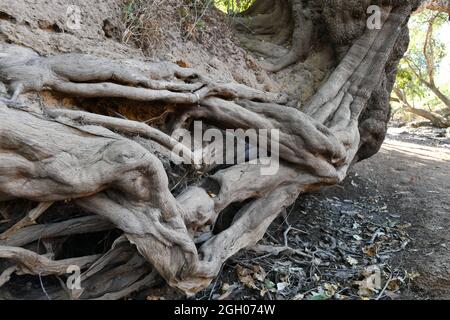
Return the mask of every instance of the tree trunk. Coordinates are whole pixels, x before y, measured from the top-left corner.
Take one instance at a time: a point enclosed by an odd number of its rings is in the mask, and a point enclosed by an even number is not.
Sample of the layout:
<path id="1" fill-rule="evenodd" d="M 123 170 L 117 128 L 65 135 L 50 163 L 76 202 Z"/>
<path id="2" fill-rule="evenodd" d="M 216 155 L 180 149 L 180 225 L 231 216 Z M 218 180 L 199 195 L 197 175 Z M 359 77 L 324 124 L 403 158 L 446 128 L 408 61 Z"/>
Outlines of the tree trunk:
<path id="1" fill-rule="evenodd" d="M 167 62 L 149 63 L 144 68 L 130 67 L 124 62 L 97 56 L 73 53 L 44 56 L 24 47 L 3 43 L 0 52 L 0 79 L 13 95 L 0 103 L 0 202 L 23 199 L 46 204 L 29 216 L 44 215 L 49 202 L 69 201 L 86 212 L 98 215 L 101 219 L 69 216 L 16 230 L 5 230 L 0 245 L 0 257 L 10 261 L 0 277 L 5 284 L 12 273 L 36 275 L 49 274 L 62 275 L 68 266 L 74 264 L 81 267 L 84 291 L 70 290 L 71 297 L 117 299 L 145 287 L 154 285 L 158 274 L 170 285 L 191 296 L 208 286 L 217 275 L 224 262 L 239 251 L 256 244 L 274 219 L 302 193 L 338 183 L 344 179 L 351 164 L 371 156 L 378 151 L 384 138 L 389 117 L 389 98 L 395 77 L 396 66 L 406 49 L 408 41 L 407 20 L 419 1 L 353 1 L 325 0 L 312 3 L 295 0 L 259 0 L 236 21 L 236 30 L 244 45 L 266 56 L 262 68 L 276 73 L 308 57 L 320 43 L 332 44 L 336 54 L 335 68 L 305 105 L 299 106 L 298 98 L 281 93 L 266 92 L 233 82 L 224 83 L 195 70 Z M 196 161 L 200 151 L 205 158 L 212 158 L 222 147 L 212 143 L 201 151 L 181 144 L 175 134 L 183 128 L 191 129 L 191 120 L 199 120 L 219 130 L 236 129 L 270 130 L 271 162 L 279 169 L 273 174 L 262 174 L 267 166 L 251 150 L 261 148 L 261 142 L 247 145 L 245 159 L 226 166 L 208 166 Z M 61 96 L 108 102 L 102 99 L 137 101 L 149 108 L 170 108 L 172 116 L 164 121 L 165 130 L 134 121 L 76 110 L 43 107 L 40 111 L 16 100 L 23 94 L 45 90 L 54 92 Z M 59 242 L 61 234 L 103 231 L 112 225 L 124 234 L 101 256 L 53 260 L 42 255 L 33 245 L 42 236 Z M 182 159 L 189 170 L 197 170 L 195 184 L 181 178 L 177 184 L 171 181 L 174 172 L 183 166 L 173 166 L 174 159 Z M 374 2 L 379 3 L 382 15 L 380 28 L 371 30 L 366 27 L 367 7 Z M 236 206 L 231 223 L 218 232 L 212 232 L 220 214 L 232 206 Z M 50 293 L 56 298 L 68 297 L 60 289 Z M 119 272 L 122 276 L 120 283 L 112 282 Z M 281 48 L 287 43 L 292 43 L 288 50 Z M 77 228 L 63 229 L 73 225 Z"/>

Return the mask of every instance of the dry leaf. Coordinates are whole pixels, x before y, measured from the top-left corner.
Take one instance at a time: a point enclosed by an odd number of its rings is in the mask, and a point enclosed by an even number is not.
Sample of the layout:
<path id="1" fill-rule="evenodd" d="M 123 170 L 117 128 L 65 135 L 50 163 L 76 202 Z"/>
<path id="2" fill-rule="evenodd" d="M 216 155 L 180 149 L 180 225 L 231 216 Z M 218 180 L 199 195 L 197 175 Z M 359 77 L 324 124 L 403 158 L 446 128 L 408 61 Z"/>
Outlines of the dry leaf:
<path id="1" fill-rule="evenodd" d="M 264 281 L 266 277 L 266 273 L 264 269 L 260 266 L 253 266 L 253 276 L 255 279 L 256 280 L 262 282 Z"/>
<path id="2" fill-rule="evenodd" d="M 357 260 L 354 258 L 350 256 L 349 255 L 346 259 L 349 264 L 353 266 L 358 264 L 358 260 Z"/>
<path id="3" fill-rule="evenodd" d="M 253 278 L 251 274 L 252 273 L 251 270 L 250 270 L 239 265 L 236 268 L 236 272 L 240 282 L 246 286 L 247 287 L 253 289 L 257 289 Z"/>
<path id="4" fill-rule="evenodd" d="M 370 266 L 365 269 L 362 274 L 366 278 L 361 281 L 356 281 L 355 284 L 359 286 L 358 295 L 362 297 L 371 297 L 373 294 L 378 292 L 381 288 L 380 267 L 376 266 Z"/>
<path id="5" fill-rule="evenodd" d="M 417 278 L 421 276 L 421 274 L 417 272 L 413 272 L 411 273 L 407 273 L 407 277 L 411 280 L 413 281 Z"/>
<path id="6" fill-rule="evenodd" d="M 189 63 L 184 60 L 180 59 L 181 60 L 176 61 L 176 64 L 181 67 L 184 68 L 188 68 L 190 67 Z"/>
<path id="7" fill-rule="evenodd" d="M 398 224 L 397 229 L 404 230 L 412 227 L 412 224 L 410 223 L 406 223 L 408 224 L 399 225 Z"/>
<path id="8" fill-rule="evenodd" d="M 231 286 L 227 283 L 223 283 L 222 287 L 221 288 L 222 293 L 224 293 L 228 291 L 230 287 Z"/>
<path id="9" fill-rule="evenodd" d="M 338 288 L 337 286 L 333 284 L 325 283 L 323 286 L 324 289 L 327 296 L 332 297 L 334 296 Z"/>
<path id="10" fill-rule="evenodd" d="M 222 294 L 216 299 L 220 300 L 224 300 L 230 297 L 230 296 L 234 291 L 237 287 L 237 285 L 229 285 L 228 283 L 224 283 L 222 286 L 221 291 L 222 289 Z"/>
<path id="11" fill-rule="evenodd" d="M 267 294 L 268 290 L 267 288 L 263 287 L 260 291 L 260 296 L 263 297 Z"/>
<path id="12" fill-rule="evenodd" d="M 303 300 L 305 296 L 304 294 L 298 294 L 292 299 L 295 300 Z"/>
<path id="13" fill-rule="evenodd" d="M 398 290 L 400 287 L 401 283 L 400 279 L 396 278 L 394 279 L 392 279 L 389 283 L 387 287 L 390 291 L 394 292 Z"/>
<path id="14" fill-rule="evenodd" d="M 368 246 L 364 247 L 363 250 L 363 251 L 367 256 L 372 257 L 376 256 L 377 252 L 378 253 L 379 246 L 376 242 L 375 244 Z"/>
<path id="15" fill-rule="evenodd" d="M 283 282 L 279 282 L 281 283 L 277 283 L 277 291 L 282 291 L 287 287 L 287 283 Z"/>

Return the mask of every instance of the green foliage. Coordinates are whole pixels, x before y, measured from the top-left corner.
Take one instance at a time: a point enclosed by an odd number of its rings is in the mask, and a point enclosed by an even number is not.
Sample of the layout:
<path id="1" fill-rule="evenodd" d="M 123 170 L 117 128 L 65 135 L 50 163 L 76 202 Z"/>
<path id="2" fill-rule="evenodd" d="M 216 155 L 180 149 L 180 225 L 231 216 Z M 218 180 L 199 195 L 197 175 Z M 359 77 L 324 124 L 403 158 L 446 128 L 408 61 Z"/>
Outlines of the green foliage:
<path id="1" fill-rule="evenodd" d="M 130 24 L 137 23 L 136 8 L 135 8 L 137 5 L 135 1 L 128 1 L 130 2 L 126 3 L 123 9 L 124 16 L 124 20 L 125 24 Z"/>
<path id="2" fill-rule="evenodd" d="M 396 81 L 396 85 L 405 91 L 408 97 L 413 97 L 422 99 L 425 98 L 426 93 L 428 89 L 424 84 L 420 82 L 418 77 L 416 77 L 409 66 L 407 62 L 403 60 L 398 67 L 398 72 Z"/>
<path id="3" fill-rule="evenodd" d="M 215 6 L 222 11 L 229 14 L 238 13 L 243 11 L 249 8 L 255 1 L 256 0 L 215 0 Z"/>
<path id="4" fill-rule="evenodd" d="M 417 107 L 430 110 L 434 110 L 442 108 L 443 104 L 421 80 L 430 81 L 429 74 L 430 69 L 428 67 L 424 51 L 428 28 L 432 21 L 433 31 L 432 36 L 426 50 L 427 55 L 432 57 L 431 69 L 438 88 L 445 93 L 450 92 L 450 86 L 449 75 L 444 74 L 447 67 L 445 64 L 446 58 L 450 52 L 449 49 L 450 41 L 445 39 L 450 39 L 449 35 L 444 33 L 448 24 L 448 14 L 425 10 L 420 13 L 413 16 L 409 24 L 411 40 L 408 51 L 398 67 L 398 73 L 396 81 L 396 86 L 403 90 L 411 104 Z"/>

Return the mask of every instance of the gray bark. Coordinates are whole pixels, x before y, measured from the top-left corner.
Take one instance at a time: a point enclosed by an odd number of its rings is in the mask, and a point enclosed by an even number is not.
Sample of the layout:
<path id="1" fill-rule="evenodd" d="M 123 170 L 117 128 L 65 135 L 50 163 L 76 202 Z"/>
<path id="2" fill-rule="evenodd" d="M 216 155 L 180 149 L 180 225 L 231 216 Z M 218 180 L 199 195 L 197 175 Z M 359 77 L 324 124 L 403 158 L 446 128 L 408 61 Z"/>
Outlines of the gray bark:
<path id="1" fill-rule="evenodd" d="M 115 299 L 154 282 L 155 274 L 148 275 L 147 261 L 169 284 L 190 296 L 208 286 L 217 275 L 223 263 L 240 250 L 253 246 L 261 239 L 271 222 L 302 193 L 341 182 L 351 164 L 375 152 L 384 130 L 376 125 L 386 123 L 385 116 L 372 116 L 378 106 L 385 113 L 388 106 L 383 100 L 391 88 L 391 72 L 404 50 L 405 25 L 413 6 L 404 0 L 383 5 L 383 24 L 381 30 L 370 30 L 360 26 L 365 16 L 349 18 L 340 1 L 323 1 L 322 5 L 338 6 L 341 14 L 332 16 L 327 10 L 322 18 L 326 27 L 333 31 L 331 39 L 339 50 L 346 48 L 335 69 L 308 103 L 299 110 L 288 106 L 286 95 L 263 92 L 235 83 L 218 83 L 194 70 L 167 63 L 155 63 L 148 67 L 154 71 L 151 78 L 139 70 L 126 68 L 122 62 L 88 55 L 70 54 L 42 57 L 27 49 L 3 44 L 0 60 L 0 79 L 7 84 L 12 94 L 12 101 L 0 102 L 0 202 L 18 198 L 41 202 L 71 200 L 86 211 L 103 217 L 124 233 L 125 239 L 135 245 L 139 254 L 130 262 L 123 263 L 115 248 L 104 257 L 92 256 L 77 259 L 86 268 L 91 265 L 91 275 L 104 276 L 104 290 L 81 293 L 87 297 Z M 59 110 L 34 111 L 14 101 L 20 93 L 45 90 L 86 98 L 123 98 L 146 102 L 166 102 L 176 104 L 176 109 L 172 129 L 181 128 L 189 120 L 200 119 L 221 129 L 280 129 L 280 170 L 276 176 L 263 176 L 259 174 L 261 166 L 245 162 L 212 173 L 202 182 L 188 186 L 176 196 L 170 190 L 167 169 L 154 152 L 132 139 L 137 136 L 151 140 L 170 150 L 179 143 L 168 134 L 144 124 L 79 111 Z M 0 249 L 0 257 L 10 259 L 19 271 L 34 274 L 61 274 L 71 260 L 51 260 L 31 251 L 17 247 L 33 241 L 39 233 L 51 237 L 67 234 L 60 226 L 32 227 L 9 233 Z M 292 47 L 286 55 L 273 60 L 268 69 L 276 71 L 294 63 L 309 53 L 316 30 L 307 10 L 299 1 L 274 1 L 278 4 L 276 14 L 293 13 Z M 248 201 L 236 214 L 231 225 L 215 236 L 210 232 L 220 213 L 232 204 Z M 85 218 L 65 224 L 81 223 L 87 232 L 107 228 L 103 222 Z M 247 14 L 264 14 L 269 10 L 268 1 L 260 1 Z M 111 285 L 111 280 L 117 272 L 124 272 L 126 281 L 118 286 Z M 113 262 L 122 264 L 109 273 L 102 273 Z M 32 231 L 33 235 L 19 237 L 24 230 Z M 192 150 L 187 150 L 185 157 L 192 160 Z M 8 269 L 3 278 L 9 278 L 12 269 Z M 286 35 L 272 37 L 276 42 Z M 133 277 L 132 268 L 139 270 Z M 283 5 L 292 5 L 289 11 Z"/>

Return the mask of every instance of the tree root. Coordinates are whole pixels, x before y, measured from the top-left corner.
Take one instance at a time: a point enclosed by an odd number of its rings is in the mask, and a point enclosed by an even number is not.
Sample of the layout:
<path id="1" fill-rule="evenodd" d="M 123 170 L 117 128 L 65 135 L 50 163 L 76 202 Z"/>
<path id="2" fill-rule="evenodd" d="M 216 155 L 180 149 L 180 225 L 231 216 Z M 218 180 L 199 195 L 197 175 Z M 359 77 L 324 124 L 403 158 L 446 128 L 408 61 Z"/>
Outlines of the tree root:
<path id="1" fill-rule="evenodd" d="M 262 5 L 259 0 L 250 8 L 242 14 L 244 16 L 235 19 L 235 28 L 239 33 L 239 37 L 242 45 L 252 52 L 263 55 L 267 60 L 260 63 L 262 68 L 271 72 L 277 72 L 289 66 L 305 59 L 311 50 L 316 31 L 312 17 L 312 13 L 304 5 L 301 1 L 288 1 L 280 0 L 278 1 L 273 1 L 273 9 Z M 280 45 L 286 45 L 290 40 L 291 48 L 287 51 Z"/>
<path id="2" fill-rule="evenodd" d="M 12 93 L 12 102 L 22 93 L 48 89 L 72 96 L 87 98 L 100 98 L 104 97 L 117 98 L 123 98 L 136 101 L 160 101 L 178 104 L 196 104 L 208 96 L 217 95 L 229 98 L 242 98 L 283 103 L 287 101 L 284 95 L 263 92 L 238 84 L 218 84 L 191 69 L 178 67 L 178 65 L 165 62 L 148 66 L 148 74 L 132 66 L 127 66 L 123 63 L 88 55 L 76 54 L 68 54 L 51 57 L 40 57 L 35 53 L 17 46 L 4 44 L 2 48 L 4 54 L 0 59 L 0 81 L 4 82 Z M 197 83 L 186 83 L 182 80 L 190 81 L 195 78 Z M 161 81 L 160 78 L 169 78 L 173 81 Z M 157 78 L 160 80 L 155 80 L 151 77 Z"/>
<path id="3" fill-rule="evenodd" d="M 9 238 L 20 229 L 31 225 L 36 223 L 36 219 L 48 209 L 53 203 L 54 202 L 42 202 L 44 203 L 40 203 L 37 207 L 32 210 L 22 219 L 6 231 L 1 234 L 0 235 L 0 240 L 4 240 Z"/>

